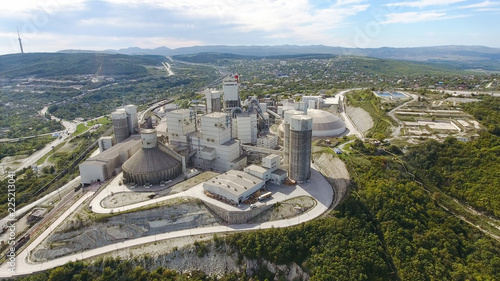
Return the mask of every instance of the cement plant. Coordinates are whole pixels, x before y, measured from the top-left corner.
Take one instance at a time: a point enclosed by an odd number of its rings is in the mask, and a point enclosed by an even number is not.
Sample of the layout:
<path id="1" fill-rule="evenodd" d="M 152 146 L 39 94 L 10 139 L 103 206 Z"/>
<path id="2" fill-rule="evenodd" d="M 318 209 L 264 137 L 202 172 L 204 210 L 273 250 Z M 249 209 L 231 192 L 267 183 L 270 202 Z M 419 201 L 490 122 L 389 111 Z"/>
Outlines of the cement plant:
<path id="1" fill-rule="evenodd" d="M 1 153 L 0 174 L 9 188 L 17 185 L 15 201 L 19 204 L 12 216 L 8 210 L 0 224 L 0 278 L 35 276 L 41 280 L 84 280 L 82 265 L 105 274 L 122 270 L 167 275 L 175 271 L 196 279 L 200 271 L 214 280 L 335 280 L 339 273 L 352 278 L 350 269 L 362 272 L 360 280 L 386 280 L 410 280 L 397 270 L 410 272 L 421 259 L 434 266 L 429 257 L 439 256 L 449 266 L 461 270 L 463 265 L 448 257 L 451 253 L 468 253 L 467 262 L 477 260 L 478 251 L 493 256 L 489 239 L 499 240 L 497 171 L 498 115 L 498 74 L 488 76 L 452 74 L 438 68 L 435 75 L 413 73 L 433 70 L 425 65 L 342 56 L 316 55 L 251 58 L 212 53 L 180 56 L 62 55 L 46 58 L 54 70 L 61 59 L 79 60 L 86 73 L 55 78 L 33 76 L 0 80 L 5 102 L 0 124 L 13 123 L 11 127 L 0 126 Z M 76 278 L 56 279 L 69 270 L 81 270 Z M 466 269 L 485 280 L 495 280 L 472 270 L 472 266 Z M 466 275 L 465 269 L 457 273 L 457 280 Z M 434 270 L 418 264 L 430 275 Z M 0 199 L 10 203 L 7 193 Z M 108 280 L 122 280 L 111 274 Z"/>

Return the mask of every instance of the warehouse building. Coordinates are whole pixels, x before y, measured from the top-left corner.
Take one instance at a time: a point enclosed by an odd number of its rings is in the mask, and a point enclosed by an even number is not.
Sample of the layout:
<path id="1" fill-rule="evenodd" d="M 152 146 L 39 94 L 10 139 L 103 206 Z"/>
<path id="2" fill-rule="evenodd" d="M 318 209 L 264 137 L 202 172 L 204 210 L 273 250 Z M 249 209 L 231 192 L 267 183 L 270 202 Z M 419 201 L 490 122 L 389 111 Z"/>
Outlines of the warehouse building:
<path id="1" fill-rule="evenodd" d="M 203 189 L 207 192 L 213 195 L 219 199 L 225 201 L 235 204 L 239 204 L 245 201 L 253 194 L 264 187 L 264 181 L 256 177 L 244 172 L 235 170 L 230 170 L 225 173 L 219 175 L 203 183 Z"/>
<path id="2" fill-rule="evenodd" d="M 90 158 L 83 162 L 79 167 L 82 185 L 88 185 L 97 182 L 103 182 L 118 174 L 121 170 L 121 165 L 139 150 L 141 146 L 141 139 L 139 135 L 134 135 L 100 153 L 96 156 Z"/>

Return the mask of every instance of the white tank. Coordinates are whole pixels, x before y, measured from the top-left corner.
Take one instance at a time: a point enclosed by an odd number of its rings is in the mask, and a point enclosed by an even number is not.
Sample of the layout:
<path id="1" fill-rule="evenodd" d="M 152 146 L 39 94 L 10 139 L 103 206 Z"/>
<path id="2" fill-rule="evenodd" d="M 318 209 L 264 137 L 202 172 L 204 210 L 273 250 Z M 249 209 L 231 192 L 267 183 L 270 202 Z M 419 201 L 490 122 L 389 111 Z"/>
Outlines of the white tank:
<path id="1" fill-rule="evenodd" d="M 290 124 L 291 121 L 291 117 L 294 115 L 303 115 L 304 113 L 304 112 L 297 110 L 288 110 L 284 111 L 284 120 L 285 122 Z"/>
<path id="2" fill-rule="evenodd" d="M 124 109 L 127 115 L 128 123 L 128 129 L 130 134 L 135 134 L 135 130 L 139 127 L 138 122 L 137 106 L 133 105 L 128 105 L 124 107 Z"/>
<path id="3" fill-rule="evenodd" d="M 117 143 L 121 142 L 129 137 L 130 135 L 128 127 L 128 123 L 126 111 L 122 109 L 123 110 L 118 110 L 112 113 L 111 115 L 113 126 L 114 131 L 115 139 Z"/>
<path id="4" fill-rule="evenodd" d="M 142 147 L 145 148 L 153 148 L 157 147 L 157 131 L 154 129 L 145 129 L 141 131 Z"/>

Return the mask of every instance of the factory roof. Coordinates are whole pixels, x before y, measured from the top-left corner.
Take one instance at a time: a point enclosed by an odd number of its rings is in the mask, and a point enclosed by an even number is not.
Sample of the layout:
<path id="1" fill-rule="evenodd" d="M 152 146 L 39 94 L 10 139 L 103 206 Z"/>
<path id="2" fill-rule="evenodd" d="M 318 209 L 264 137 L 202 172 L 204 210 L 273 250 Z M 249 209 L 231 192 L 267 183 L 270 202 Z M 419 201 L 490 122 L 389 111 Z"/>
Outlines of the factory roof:
<path id="1" fill-rule="evenodd" d="M 257 172 L 261 173 L 265 173 L 268 169 L 267 169 L 263 167 L 258 165 L 253 164 L 249 166 L 248 165 L 247 169 Z"/>
<path id="2" fill-rule="evenodd" d="M 338 105 L 340 102 L 339 98 L 341 97 L 337 95 L 338 96 L 326 98 L 325 100 L 325 104 L 328 105 Z"/>
<path id="3" fill-rule="evenodd" d="M 345 125 L 344 121 L 335 115 L 329 112 L 323 110 L 313 109 L 308 109 L 306 116 L 310 116 L 313 120 L 312 127 L 313 131 L 311 135 L 320 137 L 325 136 L 336 136 L 342 134 L 345 130 Z M 284 131 L 283 122 L 279 125 L 279 129 L 282 133 Z M 303 118 L 301 117 L 295 117 L 300 115 L 293 115 L 292 118 Z"/>
<path id="4" fill-rule="evenodd" d="M 345 123 L 338 117 L 329 112 L 321 110 L 315 109 L 308 109 L 307 114 L 313 118 L 313 131 L 330 131 L 330 130 L 334 131 L 345 128 Z"/>
<path id="5" fill-rule="evenodd" d="M 104 151 L 95 156 L 88 159 L 85 161 L 104 161 L 106 162 L 117 157 L 122 151 L 127 150 L 136 145 L 138 145 L 141 143 L 141 139 L 140 135 L 132 135 L 132 136 Z"/>
<path id="6" fill-rule="evenodd" d="M 225 173 L 219 175 L 207 181 L 208 184 L 218 186 L 224 190 L 230 193 L 238 196 L 242 194 L 248 190 L 254 188 L 258 184 L 262 182 L 262 180 L 256 177 L 244 172 L 235 170 L 230 170 Z"/>
<path id="7" fill-rule="evenodd" d="M 288 172 L 282 169 L 278 169 L 274 171 L 273 170 L 272 174 L 275 174 L 279 176 L 284 175 L 288 174 L 286 173 Z"/>
<path id="8" fill-rule="evenodd" d="M 204 152 L 206 152 L 210 153 L 215 150 L 215 148 L 209 147 L 205 147 L 201 150 Z"/>

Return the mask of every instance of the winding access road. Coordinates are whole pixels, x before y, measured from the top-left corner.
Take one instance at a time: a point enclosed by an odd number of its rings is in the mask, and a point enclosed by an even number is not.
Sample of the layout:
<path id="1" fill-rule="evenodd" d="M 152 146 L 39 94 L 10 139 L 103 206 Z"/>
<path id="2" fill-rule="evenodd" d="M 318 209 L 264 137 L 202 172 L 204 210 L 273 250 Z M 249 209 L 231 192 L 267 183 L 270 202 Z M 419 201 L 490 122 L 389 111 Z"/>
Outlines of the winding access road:
<path id="1" fill-rule="evenodd" d="M 68 262 L 86 259 L 113 251 L 146 244 L 157 241 L 187 236 L 218 233 L 224 233 L 293 226 L 316 218 L 325 212 L 334 201 L 334 193 L 332 187 L 316 168 L 312 165 L 310 182 L 291 187 L 277 187 L 272 199 L 266 203 L 271 203 L 293 197 L 306 195 L 315 198 L 317 202 L 316 206 L 310 210 L 294 218 L 280 220 L 261 223 L 251 223 L 215 226 L 181 230 L 133 239 L 73 254 L 42 263 L 34 263 L 29 260 L 29 253 L 33 250 L 45 239 L 87 199 L 94 195 L 95 191 L 89 191 L 84 195 L 64 213 L 38 237 L 21 252 L 17 255 L 15 272 L 9 272 L 8 263 L 4 263 L 0 268 L 0 278 L 6 278 L 31 274 L 37 272 L 47 270 L 64 264 Z M 106 190 L 101 191 L 91 202 L 93 211 L 102 213 L 123 211 L 158 202 L 158 200 L 166 200 L 181 196 L 195 197 L 226 208 L 237 208 L 209 198 L 204 195 L 198 185 L 185 192 L 126 206 L 110 209 L 101 208 L 100 201 L 108 195 Z"/>

